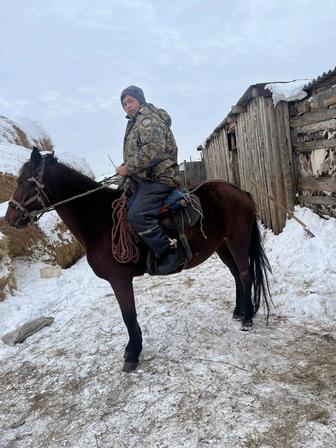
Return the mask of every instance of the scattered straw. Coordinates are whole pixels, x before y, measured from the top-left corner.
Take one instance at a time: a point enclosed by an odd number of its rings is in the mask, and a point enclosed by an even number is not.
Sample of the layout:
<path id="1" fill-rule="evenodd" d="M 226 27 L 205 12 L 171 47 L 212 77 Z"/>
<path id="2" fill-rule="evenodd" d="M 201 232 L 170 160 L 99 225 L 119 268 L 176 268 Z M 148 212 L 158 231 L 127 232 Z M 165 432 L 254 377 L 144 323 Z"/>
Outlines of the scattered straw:
<path id="1" fill-rule="evenodd" d="M 16 186 L 16 177 L 11 174 L 5 173 L 0 173 L 0 203 L 7 201 L 12 195 L 15 190 Z"/>
<path id="2" fill-rule="evenodd" d="M 7 239 L 0 234 L 0 301 L 4 300 L 7 294 L 8 293 L 12 293 L 16 287 L 16 285 L 13 266 L 10 258 L 8 255 L 8 248 Z"/>

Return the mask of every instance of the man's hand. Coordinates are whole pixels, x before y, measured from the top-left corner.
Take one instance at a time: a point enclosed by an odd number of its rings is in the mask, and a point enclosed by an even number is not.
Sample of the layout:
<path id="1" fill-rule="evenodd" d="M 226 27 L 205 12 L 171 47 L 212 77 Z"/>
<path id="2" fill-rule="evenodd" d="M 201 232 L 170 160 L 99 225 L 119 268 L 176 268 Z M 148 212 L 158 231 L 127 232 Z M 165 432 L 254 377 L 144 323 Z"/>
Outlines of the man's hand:
<path id="1" fill-rule="evenodd" d="M 122 176 L 126 176 L 128 175 L 128 171 L 126 166 L 124 165 L 119 165 L 121 166 L 117 167 L 117 173 Z"/>

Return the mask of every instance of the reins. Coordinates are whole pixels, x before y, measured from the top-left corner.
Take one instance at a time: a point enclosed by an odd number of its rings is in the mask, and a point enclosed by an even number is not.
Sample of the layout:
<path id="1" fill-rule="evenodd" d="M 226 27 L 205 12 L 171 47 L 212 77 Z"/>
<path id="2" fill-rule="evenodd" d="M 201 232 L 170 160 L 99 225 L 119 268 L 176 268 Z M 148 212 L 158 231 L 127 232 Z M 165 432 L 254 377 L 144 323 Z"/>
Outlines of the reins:
<path id="1" fill-rule="evenodd" d="M 91 194 L 105 188 L 109 185 L 114 183 L 110 180 L 112 179 L 118 176 L 119 175 L 114 175 L 110 177 L 108 177 L 99 182 L 101 184 L 100 186 L 83 193 L 76 195 L 64 200 L 58 202 L 44 208 L 40 210 L 30 212 L 30 213 L 33 217 L 38 216 L 37 219 L 38 219 L 45 213 L 54 209 L 59 206 L 77 199 Z"/>
<path id="2" fill-rule="evenodd" d="M 27 178 L 29 182 L 34 182 L 35 184 L 36 194 L 31 198 L 26 201 L 24 199 L 21 203 L 17 201 L 12 197 L 11 197 L 8 204 L 14 204 L 14 206 L 20 210 L 31 220 L 35 222 L 39 220 L 43 214 L 54 209 L 59 206 L 68 203 L 77 199 L 91 194 L 105 188 L 114 182 L 111 180 L 118 176 L 118 174 L 105 178 L 99 182 L 100 186 L 83 193 L 76 195 L 64 200 L 55 203 L 47 206 L 42 196 L 50 203 L 50 201 L 47 195 L 44 190 L 44 184 L 41 182 L 43 178 L 44 172 L 45 160 L 43 160 L 41 170 L 39 174 L 37 180 L 36 177 Z M 26 209 L 26 206 L 35 201 L 36 199 L 44 207 L 39 210 L 34 210 L 30 212 Z"/>
<path id="3" fill-rule="evenodd" d="M 27 217 L 32 222 L 37 222 L 44 213 L 53 210 L 62 205 L 87 196 L 103 189 L 110 185 L 119 174 L 104 178 L 97 187 L 80 194 L 71 197 L 52 204 L 47 195 L 43 181 L 45 171 L 45 167 L 48 157 L 42 157 L 39 167 L 38 174 L 34 177 L 30 177 L 27 179 L 29 183 L 33 183 L 34 193 L 29 199 L 25 199 L 31 193 L 31 189 L 28 189 L 23 196 L 23 198 L 20 202 L 11 197 L 9 201 L 9 206 L 16 208 L 21 212 L 20 218 Z M 127 263 L 131 261 L 136 262 L 139 260 L 139 250 L 134 240 L 134 238 L 128 227 L 127 216 L 127 198 L 124 192 L 120 197 L 112 202 L 112 219 L 113 223 L 112 230 L 112 252 L 115 259 L 121 263 Z M 37 201 L 42 207 L 41 209 L 29 211 L 26 207 L 35 201 Z"/>

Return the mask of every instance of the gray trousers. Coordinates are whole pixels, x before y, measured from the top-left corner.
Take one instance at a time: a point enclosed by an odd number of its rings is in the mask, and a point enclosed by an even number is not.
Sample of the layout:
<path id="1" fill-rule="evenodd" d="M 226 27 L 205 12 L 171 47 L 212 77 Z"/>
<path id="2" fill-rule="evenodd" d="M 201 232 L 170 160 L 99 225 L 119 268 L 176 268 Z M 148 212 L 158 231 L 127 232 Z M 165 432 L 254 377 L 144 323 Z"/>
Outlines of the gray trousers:
<path id="1" fill-rule="evenodd" d="M 141 238 L 146 244 L 158 257 L 170 246 L 170 242 L 167 236 L 163 231 L 158 220 L 160 208 L 161 208 L 164 200 L 173 189 L 173 188 L 159 181 L 143 181 L 138 184 L 135 192 L 129 201 L 128 210 L 128 220 Z"/>

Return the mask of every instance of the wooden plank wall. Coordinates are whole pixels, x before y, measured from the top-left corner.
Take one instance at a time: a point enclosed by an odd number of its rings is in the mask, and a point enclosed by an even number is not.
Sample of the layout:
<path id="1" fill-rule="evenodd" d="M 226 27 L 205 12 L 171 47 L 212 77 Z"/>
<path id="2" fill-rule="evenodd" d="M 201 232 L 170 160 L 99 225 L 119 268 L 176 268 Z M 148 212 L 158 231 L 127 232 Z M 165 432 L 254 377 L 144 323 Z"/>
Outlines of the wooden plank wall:
<path id="1" fill-rule="evenodd" d="M 188 188 L 193 186 L 206 180 L 205 167 L 204 161 L 189 161 L 191 162 L 184 161 L 183 166 L 183 170 L 180 174 L 180 180 L 182 186 Z"/>
<path id="2" fill-rule="evenodd" d="M 286 207 L 293 209 L 295 196 L 294 179 L 295 179 L 288 121 L 289 120 L 288 103 L 280 102 L 274 110 L 272 98 L 256 97 L 251 100 L 245 111 L 236 115 L 236 127 L 237 149 L 240 184 L 241 188 L 251 193 L 255 201 L 258 213 L 263 223 L 277 234 L 281 232 L 286 222 L 286 213 L 262 193 L 252 184 L 251 179 Z M 233 183 L 233 167 L 224 126 L 206 145 L 203 151 L 207 178 L 219 178 Z"/>
<path id="3" fill-rule="evenodd" d="M 318 88 L 311 92 L 311 96 L 293 105 L 290 111 L 290 124 L 292 141 L 294 149 L 297 175 L 297 186 L 299 202 L 320 214 L 324 214 L 336 217 L 336 75 L 324 84 L 319 84 Z"/>

